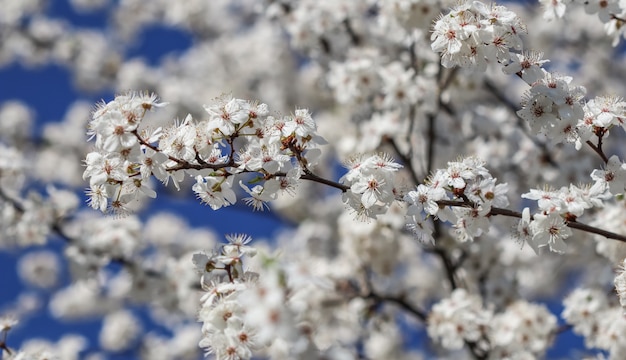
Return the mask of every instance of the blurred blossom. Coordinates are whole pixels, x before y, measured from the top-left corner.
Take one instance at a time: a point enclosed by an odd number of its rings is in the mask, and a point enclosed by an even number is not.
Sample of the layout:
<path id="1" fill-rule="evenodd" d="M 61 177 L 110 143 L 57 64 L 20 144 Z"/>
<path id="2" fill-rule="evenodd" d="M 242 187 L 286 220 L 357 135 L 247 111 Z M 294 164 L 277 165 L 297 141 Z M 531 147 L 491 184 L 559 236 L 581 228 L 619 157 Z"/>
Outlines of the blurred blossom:
<path id="1" fill-rule="evenodd" d="M 126 350 L 130 348 L 138 338 L 142 328 L 141 324 L 138 318 L 128 311 L 121 310 L 109 314 L 105 316 L 99 338 L 99 345 L 105 350 L 114 352 L 118 352 Z"/>
<path id="2" fill-rule="evenodd" d="M 46 250 L 41 250 L 34 252 L 30 252 L 20 258 L 19 265 L 18 264 L 19 273 L 23 281 L 29 285 L 46 289 L 53 288 L 58 284 L 61 273 L 61 265 L 57 255 L 54 252 Z"/>
<path id="3" fill-rule="evenodd" d="M 31 134 L 34 116 L 33 111 L 24 102 L 13 100 L 15 101 L 7 101 L 1 104 L 0 105 L 0 132 L 2 140 L 20 146 L 24 146 L 19 142 L 26 140 Z"/>

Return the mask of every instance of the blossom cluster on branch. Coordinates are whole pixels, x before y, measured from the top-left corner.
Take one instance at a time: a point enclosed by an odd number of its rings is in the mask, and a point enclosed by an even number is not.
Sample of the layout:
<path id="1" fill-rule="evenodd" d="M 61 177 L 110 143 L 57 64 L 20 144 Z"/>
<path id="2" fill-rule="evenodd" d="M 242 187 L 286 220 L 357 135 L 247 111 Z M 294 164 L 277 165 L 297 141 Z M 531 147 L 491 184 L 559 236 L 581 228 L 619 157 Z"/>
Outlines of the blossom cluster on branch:
<path id="1" fill-rule="evenodd" d="M 613 48 L 623 35 L 623 4 L 616 1 L 585 1 L 579 9 L 598 16 L 599 21 L 577 11 L 574 2 L 555 1 L 525 6 L 431 0 L 240 0 L 140 1 L 70 0 L 76 13 L 109 9 L 106 31 L 82 29 L 47 14 L 42 0 L 0 1 L 0 65 L 19 61 L 35 66 L 52 63 L 70 71 L 77 86 L 90 90 L 114 90 L 118 94 L 92 107 L 90 102 L 75 102 L 60 122 L 43 125 L 40 140 L 31 136 L 35 113 L 19 100 L 0 105 L 0 250 L 21 251 L 15 273 L 27 288 L 6 311 L 0 308 L 0 359 L 103 359 L 127 356 L 145 359 L 357 359 L 467 358 L 472 359 L 536 359 L 560 354 L 621 359 L 626 352 L 626 210 L 625 100 L 609 93 L 626 93 L 625 68 L 610 57 L 624 56 Z M 128 55 L 144 28 L 154 25 L 173 27 L 194 37 L 189 48 L 153 63 Z M 72 333 L 50 340 L 39 339 L 28 323 L 44 309 L 60 322 L 99 319 L 98 339 Z M 202 223 L 216 229 L 192 227 L 181 213 L 152 211 L 153 205 L 170 200 L 174 196 L 194 195 L 207 214 Z M 222 240 L 219 214 L 232 210 L 254 213 L 258 224 L 238 212 L 235 230 Z M 285 226 L 271 234 L 249 236 L 261 222 L 278 220 Z M 559 340 L 565 331 L 579 336 L 580 344 L 570 350 Z M 21 327 L 34 333 L 30 341 L 12 342 Z M 87 193 L 86 207 L 78 199 Z"/>

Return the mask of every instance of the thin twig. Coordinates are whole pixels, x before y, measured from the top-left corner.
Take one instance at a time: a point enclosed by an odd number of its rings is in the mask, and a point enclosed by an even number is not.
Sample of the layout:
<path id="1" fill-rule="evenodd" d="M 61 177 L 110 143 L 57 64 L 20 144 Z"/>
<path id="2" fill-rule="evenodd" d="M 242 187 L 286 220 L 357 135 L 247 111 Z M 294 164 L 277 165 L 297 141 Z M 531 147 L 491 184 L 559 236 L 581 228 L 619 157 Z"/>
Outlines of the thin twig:
<path id="1" fill-rule="evenodd" d="M 605 153 L 603 152 L 602 147 L 602 137 L 599 137 L 597 146 L 595 145 L 589 140 L 586 141 L 587 145 L 588 145 L 601 157 L 605 164 L 607 164 L 609 160 Z"/>
<path id="2" fill-rule="evenodd" d="M 378 294 L 371 290 L 365 297 L 366 298 L 372 299 L 378 302 L 388 302 L 393 303 L 399 306 L 404 310 L 418 318 L 420 320 L 424 322 L 427 320 L 427 314 L 425 311 L 411 305 L 404 299 L 400 297 L 396 297 L 388 295 L 382 295 Z"/>
<path id="3" fill-rule="evenodd" d="M 411 160 L 410 155 L 404 155 L 400 150 L 396 143 L 393 139 L 389 139 L 388 141 L 391 146 L 396 154 L 400 159 L 407 169 L 412 180 L 415 184 L 419 184 L 420 182 L 416 171 Z"/>
<path id="4" fill-rule="evenodd" d="M 603 236 L 609 239 L 617 240 L 622 242 L 626 242 L 626 236 L 611 232 L 575 221 L 565 221 L 566 226 L 575 229 Z M 493 215 L 500 215 L 509 217 L 522 218 L 522 214 L 519 212 L 502 208 L 492 207 L 488 216 Z M 471 202 L 450 200 L 440 200 L 436 202 L 441 206 L 466 207 L 475 207 Z"/>

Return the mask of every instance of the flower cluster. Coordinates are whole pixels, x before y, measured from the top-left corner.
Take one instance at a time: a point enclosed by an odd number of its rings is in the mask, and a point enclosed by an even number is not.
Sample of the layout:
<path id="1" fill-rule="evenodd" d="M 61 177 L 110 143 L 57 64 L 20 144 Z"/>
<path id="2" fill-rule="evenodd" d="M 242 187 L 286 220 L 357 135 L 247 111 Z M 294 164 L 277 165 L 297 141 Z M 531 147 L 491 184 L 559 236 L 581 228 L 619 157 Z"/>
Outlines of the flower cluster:
<path id="1" fill-rule="evenodd" d="M 196 121 L 189 115 L 181 122 L 164 129 L 159 128 L 147 133 L 148 124 L 140 128 L 147 110 L 163 106 L 154 95 L 132 94 L 118 96 L 109 103 L 101 105 L 93 114 L 93 119 L 89 125 L 89 132 L 95 139 L 96 151 L 89 153 L 86 158 L 87 168 L 82 175 L 90 180 L 89 201 L 91 207 L 104 211 L 111 209 L 118 212 L 125 211 L 129 203 L 137 198 L 140 193 L 155 198 L 156 193 L 148 184 L 151 174 L 167 185 L 171 180 L 178 189 L 186 174 L 195 176 L 196 182 L 192 189 L 201 201 L 215 210 L 235 203 L 237 199 L 234 189 L 234 175 L 244 173 L 257 173 L 258 177 L 251 182 L 255 184 L 251 189 L 239 179 L 239 185 L 251 196 L 243 200 L 256 209 L 263 209 L 267 201 L 275 199 L 281 193 L 293 189 L 303 172 L 309 172 L 321 153 L 316 147 L 325 141 L 315 133 L 316 125 L 307 109 L 297 109 L 293 115 L 278 117 L 270 116 L 266 105 L 228 97 L 219 98 L 216 104 L 204 106 L 209 119 Z"/>
<path id="2" fill-rule="evenodd" d="M 601 207 L 607 197 L 605 187 L 596 185 L 578 187 L 572 184 L 568 187 L 563 187 L 558 190 L 544 189 L 531 189 L 529 193 L 522 194 L 522 198 L 538 201 L 538 212 L 531 217 L 529 209 L 524 209 L 517 230 L 517 235 L 520 240 L 527 243 L 537 252 L 539 247 L 548 246 L 551 251 L 563 252 L 567 249 L 563 240 L 571 236 L 573 232 L 567 226 L 567 221 L 574 221 L 583 214 L 585 210 L 594 207 Z"/>
<path id="3" fill-rule="evenodd" d="M 376 71 L 381 61 L 381 55 L 376 51 L 372 49 L 356 49 L 347 54 L 347 58 L 342 62 L 334 62 L 329 65 L 330 69 L 328 77 L 329 86 L 333 89 L 335 98 L 339 103 L 346 104 L 357 104 L 366 102 L 375 95 L 382 84 L 381 76 Z"/>
<path id="4" fill-rule="evenodd" d="M 610 129 L 616 127 L 621 127 L 626 131 L 626 103 L 622 98 L 615 96 L 599 96 L 588 101 L 584 107 L 584 118 L 580 119 L 578 126 L 578 131 L 583 142 L 591 139 L 593 135 L 600 136 L 608 135 Z"/>
<path id="5" fill-rule="evenodd" d="M 527 78 L 531 87 L 526 93 L 522 104 L 523 108 L 516 113 L 527 122 L 535 133 L 543 134 L 556 143 L 566 142 L 572 143 L 580 141 L 577 130 L 578 123 L 584 116 L 583 106 L 581 102 L 586 92 L 584 87 L 571 85 L 572 78 L 548 72 L 542 69 L 541 73 L 543 77 L 535 79 L 536 74 Z M 522 70 L 522 74 L 527 71 Z"/>
<path id="6" fill-rule="evenodd" d="M 99 342 L 101 347 L 109 351 L 116 352 L 120 352 L 129 349 L 136 343 L 142 331 L 141 323 L 137 317 L 127 310 L 119 310 L 106 315 L 103 321 L 102 329 L 99 336 Z"/>
<path id="7" fill-rule="evenodd" d="M 505 73 L 516 74 L 530 85 L 522 103 L 523 108 L 516 113 L 528 122 L 533 132 L 543 134 L 556 143 L 563 142 L 576 143 L 577 149 L 594 135 L 603 136 L 613 124 L 624 126 L 626 103 L 616 96 L 600 97 L 583 104 L 586 88 L 571 84 L 572 77 L 549 72 L 541 67 L 549 60 L 543 60 L 540 52 L 522 52 L 523 45 L 519 35 L 525 30 L 517 16 L 512 12 L 501 6 L 494 6 L 490 8 L 478 1 L 471 2 L 467 1 L 440 18 L 436 23 L 431 37 L 433 50 L 442 53 L 442 64 L 447 67 L 457 66 L 474 68 L 484 71 L 488 63 L 500 64 Z M 509 52 L 512 48 L 519 52 Z"/>
<path id="8" fill-rule="evenodd" d="M 508 62 L 511 56 L 510 49 L 521 50 L 522 46 L 520 35 L 526 32 L 525 27 L 515 13 L 502 6 L 493 5 L 487 6 L 481 2 L 468 0 L 453 9 L 447 14 L 442 16 L 436 21 L 431 38 L 433 51 L 442 53 L 441 64 L 446 67 L 452 67 L 457 66 L 473 68 L 484 71 L 488 64 Z"/>
<path id="9" fill-rule="evenodd" d="M 530 303 L 520 300 L 509 305 L 503 312 L 496 315 L 490 323 L 491 331 L 489 335 L 490 343 L 492 347 L 491 357 L 495 359 L 500 358 L 505 358 L 510 354 L 515 354 L 519 358 L 540 358 L 551 343 L 554 332 L 557 327 L 557 319 L 545 306 L 537 304 Z"/>
<path id="10" fill-rule="evenodd" d="M 293 47 L 315 56 L 320 56 L 324 54 L 335 54 L 342 53 L 348 43 L 354 40 L 353 26 L 358 29 L 361 25 L 362 14 L 367 13 L 368 8 L 371 4 L 365 1 L 340 0 L 319 2 L 315 0 L 295 1 L 289 1 L 280 3 L 271 2 L 265 11 L 272 18 L 282 18 L 285 30 L 289 35 Z"/>
<path id="11" fill-rule="evenodd" d="M 202 322 L 202 336 L 200 347 L 205 348 L 218 359 L 249 359 L 266 351 L 271 355 L 273 351 L 281 352 L 286 356 L 297 356 L 304 351 L 311 351 L 313 348 L 302 347 L 304 339 L 300 329 L 296 326 L 298 319 L 293 307 L 301 303 L 289 297 L 296 296 L 298 292 L 284 288 L 293 282 L 292 276 L 275 261 L 263 253 L 261 261 L 262 276 L 243 267 L 243 258 L 256 256 L 257 250 L 249 245 L 251 238 L 246 235 L 226 235 L 228 243 L 222 246 L 220 250 L 212 253 L 195 253 L 193 259 L 197 272 L 201 277 L 201 284 L 204 294 L 201 299 L 201 306 L 198 316 L 198 321 Z"/>
<path id="12" fill-rule="evenodd" d="M 489 231 L 490 224 L 488 219 L 492 207 L 502 207 L 508 205 L 508 200 L 506 196 L 507 184 L 496 184 L 497 179 L 493 178 L 489 172 L 484 166 L 484 162 L 472 157 L 468 157 L 460 161 L 449 162 L 447 169 L 439 169 L 426 180 L 425 184 L 418 185 L 417 189 L 407 193 L 404 199 L 409 205 L 407 212 L 408 217 L 407 224 L 422 241 L 434 242 L 432 235 L 432 226 L 427 222 L 429 216 L 437 217 L 441 220 L 454 224 L 456 239 L 461 242 L 471 241 L 476 237 Z"/>
<path id="13" fill-rule="evenodd" d="M 19 321 L 18 320 L 15 316 L 11 315 L 4 315 L 0 316 L 0 331 L 3 335 L 4 337 L 4 333 L 7 332 L 16 325 L 17 325 Z"/>
<path id="14" fill-rule="evenodd" d="M 88 133 L 95 141 L 96 151 L 90 153 L 85 157 L 86 168 L 83 174 L 84 179 L 89 178 L 90 188 L 87 193 L 89 197 L 89 203 L 92 208 L 106 211 L 109 207 L 117 211 L 125 211 L 125 206 L 137 197 L 140 192 L 151 197 L 156 197 L 156 192 L 147 186 L 148 178 L 153 174 L 164 174 L 166 156 L 152 156 L 152 152 L 142 151 L 141 137 L 137 132 L 147 110 L 166 105 L 158 102 L 156 97 L 152 95 L 130 93 L 132 94 L 117 96 L 112 102 L 101 104 L 93 114 Z"/>
<path id="15" fill-rule="evenodd" d="M 428 332 L 431 337 L 441 343 L 444 348 L 453 350 L 462 348 L 466 342 L 472 343 L 482 351 L 488 351 L 491 359 L 506 358 L 512 354 L 520 358 L 534 358 L 543 354 L 551 342 L 551 337 L 556 329 L 557 319 L 545 306 L 530 303 L 521 300 L 508 305 L 503 312 L 495 314 L 489 307 L 484 309 L 479 296 L 471 294 L 465 289 L 460 288 L 453 291 L 449 298 L 443 300 L 434 305 L 428 320 Z"/>
<path id="16" fill-rule="evenodd" d="M 572 1 L 556 0 L 552 1 L 544 0 L 539 0 L 543 7 L 543 19 L 550 21 L 559 18 L 563 18 L 567 10 L 573 7 L 582 5 L 586 13 L 590 15 L 596 14 L 601 23 L 603 23 L 607 35 L 613 36 L 613 46 L 618 45 L 620 38 L 626 34 L 623 29 L 624 21 L 624 16 L 626 12 L 623 2 L 616 0 L 595 0 L 591 1 L 577 0 Z"/>
<path id="17" fill-rule="evenodd" d="M 604 291 L 599 289 L 583 288 L 577 288 L 569 295 L 565 299 L 563 303 L 564 307 L 562 316 L 568 324 L 572 325 L 575 333 L 582 335 L 585 339 L 586 346 L 603 350 L 608 351 L 611 355 L 610 359 L 621 359 L 626 353 L 626 319 L 623 314 L 623 309 L 619 306 L 611 306 Z"/>
<path id="18" fill-rule="evenodd" d="M 201 306 L 198 316 L 198 320 L 203 323 L 202 330 L 203 337 L 199 345 L 215 355 L 217 359 L 250 359 L 256 343 L 253 329 L 244 322 L 245 312 L 243 306 L 236 300 L 242 292 L 252 285 L 258 275 L 244 270 L 242 261 L 244 256 L 252 256 L 256 255 L 256 250 L 248 245 L 252 238 L 245 235 L 227 235 L 228 244 L 224 245 L 219 252 L 210 254 L 204 253 L 195 253 L 192 259 L 198 273 L 201 277 L 201 285 L 205 293 L 201 300 Z"/>
<path id="19" fill-rule="evenodd" d="M 69 214 L 76 210 L 80 202 L 76 194 L 70 191 L 57 189 L 50 185 L 47 190 L 47 198 L 34 191 L 29 191 L 25 199 L 6 201 L 0 202 L 0 227 L 4 235 L 2 243 L 6 245 L 17 245 L 23 247 L 33 245 L 42 245 L 47 242 L 55 223 L 63 219 Z M 8 195 L 0 191 L 3 197 Z"/>
<path id="20" fill-rule="evenodd" d="M 343 197 L 343 201 L 359 215 L 374 218 L 378 215 L 384 213 L 396 198 L 397 191 L 395 183 L 395 174 L 402 166 L 396 163 L 388 156 L 384 154 L 380 154 L 367 157 L 357 157 L 348 161 L 347 166 L 349 170 L 340 180 L 341 183 L 349 187 L 349 191 L 344 192 Z"/>
<path id="21" fill-rule="evenodd" d="M 601 228 L 611 229 L 614 233 L 622 234 L 626 234 L 626 224 L 624 221 L 624 216 L 626 203 L 623 200 L 615 203 L 611 202 L 606 202 L 605 206 L 594 213 L 593 219 L 589 223 L 589 225 Z M 596 244 L 595 249 L 596 253 L 608 259 L 614 267 L 619 267 L 623 262 L 626 257 L 626 245 L 622 242 L 614 241 L 599 234 L 593 234 Z"/>
<path id="22" fill-rule="evenodd" d="M 416 103 L 423 94 L 420 88 L 420 81 L 415 81 L 415 73 L 413 69 L 405 69 L 401 62 L 392 62 L 383 66 L 382 55 L 368 48 L 363 50 L 351 52 L 345 62 L 335 62 L 330 64 L 331 68 L 328 78 L 329 85 L 334 91 L 334 95 L 338 102 L 346 104 L 365 104 L 378 97 L 382 97 L 382 101 L 376 103 L 377 107 L 384 110 L 393 110 L 399 108 L 403 105 Z"/>
<path id="23" fill-rule="evenodd" d="M 626 189 L 626 163 L 624 163 L 619 159 L 617 155 L 613 155 L 608 160 L 605 166 L 604 170 L 596 169 L 591 173 L 591 177 L 595 182 L 594 186 L 599 189 L 608 190 L 611 194 L 616 195 L 622 194 Z"/>
<path id="24" fill-rule="evenodd" d="M 619 298 L 619 302 L 623 309 L 626 309 L 626 258 L 622 263 L 616 276 L 614 280 L 615 289 L 617 294 Z"/>
<path id="25" fill-rule="evenodd" d="M 525 81 L 530 87 L 525 93 L 522 103 L 522 109 L 517 111 L 517 115 L 527 121 L 532 131 L 537 134 L 543 134 L 553 142 L 558 143 L 562 142 L 575 143 L 577 149 L 581 148 L 582 144 L 592 139 L 594 135 L 601 139 L 608 134 L 610 129 L 614 126 L 620 126 L 626 129 L 626 103 L 622 98 L 614 96 L 599 96 L 584 103 L 583 99 L 587 92 L 584 87 L 572 84 L 572 77 L 546 71 L 542 66 L 550 60 L 542 60 L 543 54 L 538 52 L 509 53 L 506 59 L 501 59 L 497 62 L 503 65 L 502 70 L 508 74 L 515 74 Z M 451 66 L 459 65 L 464 67 L 464 63 L 455 63 Z"/>
<path id="26" fill-rule="evenodd" d="M 483 343 L 479 346 L 486 346 L 484 342 L 488 325 L 493 316 L 492 311 L 483 308 L 480 297 L 469 293 L 464 289 L 460 288 L 453 291 L 449 298 L 444 299 L 433 306 L 429 317 L 427 330 L 430 337 L 438 342 L 446 349 L 457 350 L 462 348 L 466 342 L 478 343 L 482 339 Z"/>

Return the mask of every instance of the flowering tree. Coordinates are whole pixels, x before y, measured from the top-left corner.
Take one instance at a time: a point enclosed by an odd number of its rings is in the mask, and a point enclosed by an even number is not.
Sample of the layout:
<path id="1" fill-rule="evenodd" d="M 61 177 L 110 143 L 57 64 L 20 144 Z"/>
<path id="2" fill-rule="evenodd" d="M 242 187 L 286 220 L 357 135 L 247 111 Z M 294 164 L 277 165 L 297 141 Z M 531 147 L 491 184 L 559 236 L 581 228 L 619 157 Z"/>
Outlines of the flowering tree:
<path id="1" fill-rule="evenodd" d="M 2 249 L 35 248 L 20 259 L 17 273 L 26 284 L 49 291 L 44 305 L 58 321 L 102 318 L 97 347 L 87 347 L 85 337 L 68 333 L 55 342 L 34 339 L 19 345 L 11 342 L 12 327 L 25 326 L 37 311 L 38 296 L 24 297 L 0 318 L 2 359 L 101 359 L 127 356 L 149 359 L 196 359 L 203 355 L 221 359 L 355 359 L 411 359 L 416 358 L 539 359 L 567 332 L 580 336 L 586 346 L 574 356 L 626 357 L 626 277 L 622 263 L 626 257 L 626 172 L 624 138 L 626 103 L 617 94 L 626 92 L 620 41 L 625 28 L 626 3 L 613 1 L 560 2 L 490 5 L 478 1 L 356 0 L 121 1 L 111 6 L 106 0 L 71 0 L 76 11 L 109 11 L 109 26 L 88 31 L 47 15 L 42 1 L 0 1 L 1 63 L 22 62 L 35 66 L 53 63 L 66 67 L 84 91 L 116 90 L 119 94 L 96 104 L 74 103 L 61 123 L 45 125 L 41 141 L 31 138 L 32 109 L 20 102 L 6 102 L 0 106 L 0 220 Z M 190 227 L 180 215 L 156 208 L 151 198 L 172 196 L 172 192 L 195 196 L 208 214 L 239 205 L 263 218 L 269 211 L 286 225 L 270 239 L 254 239 L 245 233 L 225 234 Z M 193 35 L 192 47 L 155 65 L 125 55 L 143 27 L 157 25 L 179 28 Z M 150 332 L 141 324 L 141 310 L 167 334 Z M 64 266 L 72 276 L 68 283 L 58 283 Z"/>

